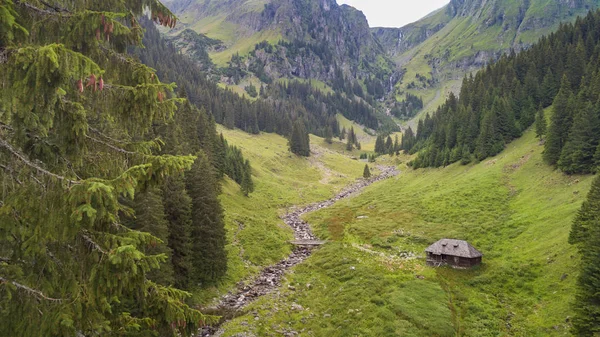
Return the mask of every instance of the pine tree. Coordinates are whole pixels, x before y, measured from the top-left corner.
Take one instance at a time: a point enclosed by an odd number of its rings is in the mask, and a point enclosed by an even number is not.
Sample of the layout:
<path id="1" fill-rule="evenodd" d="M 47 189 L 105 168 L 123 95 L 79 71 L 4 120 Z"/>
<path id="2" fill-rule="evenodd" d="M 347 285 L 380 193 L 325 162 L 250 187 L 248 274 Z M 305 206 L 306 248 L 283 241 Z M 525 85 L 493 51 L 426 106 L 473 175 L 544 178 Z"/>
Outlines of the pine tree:
<path id="1" fill-rule="evenodd" d="M 541 89 L 542 95 L 541 99 L 541 103 L 543 107 L 547 107 L 552 104 L 555 97 L 558 91 L 558 87 L 554 75 L 550 69 L 545 76 L 542 83 Z"/>
<path id="2" fill-rule="evenodd" d="M 135 212 L 135 216 L 131 221 L 130 228 L 151 234 L 161 241 L 145 249 L 145 253 L 153 255 L 162 254 L 168 259 L 160 264 L 160 268 L 149 272 L 148 278 L 162 285 L 169 285 L 174 283 L 173 267 L 171 263 L 172 252 L 169 246 L 169 225 L 165 217 L 165 212 L 162 202 L 162 198 L 159 188 L 153 187 L 136 195 L 132 205 Z"/>
<path id="3" fill-rule="evenodd" d="M 600 331 L 600 292 L 597 291 L 600 287 L 600 264 L 598 264 L 598 256 L 600 256 L 600 178 L 596 178 L 588 195 L 572 225 L 569 242 L 577 247 L 581 257 L 580 270 L 577 282 L 577 288 L 574 306 L 575 314 L 572 329 L 575 336 L 592 336 Z"/>
<path id="4" fill-rule="evenodd" d="M 172 266 L 174 273 L 175 286 L 181 289 L 189 289 L 191 278 L 191 247 L 190 236 L 192 225 L 192 211 L 192 202 L 185 188 L 185 183 L 183 177 L 171 177 L 165 181 L 163 188 L 163 203 L 169 231 L 168 241 L 168 245 L 172 252 L 171 259 Z"/>
<path id="5" fill-rule="evenodd" d="M 227 256 L 225 250 L 226 241 L 223 214 L 218 198 L 219 188 L 213 169 L 209 164 L 206 155 L 200 152 L 190 171 L 186 175 L 186 184 L 188 193 L 192 201 L 192 228 L 190 237 L 191 243 L 191 261 L 192 269 L 191 278 L 194 285 L 205 286 L 215 284 L 227 271 Z"/>
<path id="6" fill-rule="evenodd" d="M 352 144 L 353 145 L 357 143 L 357 139 L 353 126 L 352 126 L 349 132 L 347 137 L 348 143 Z"/>
<path id="7" fill-rule="evenodd" d="M 368 165 L 365 165 L 364 171 L 363 174 L 363 178 L 367 179 L 371 177 L 371 173 Z"/>
<path id="8" fill-rule="evenodd" d="M 293 125 L 291 137 L 289 143 L 290 148 L 291 152 L 297 155 L 303 156 L 307 157 L 310 156 L 310 150 L 309 137 L 308 133 L 305 128 L 304 124 L 302 120 L 298 119 Z"/>
<path id="9" fill-rule="evenodd" d="M 383 154 L 386 152 L 385 149 L 385 143 L 383 139 L 383 136 L 377 136 L 375 146 L 375 152 L 379 154 Z"/>
<path id="10" fill-rule="evenodd" d="M 553 165 L 557 163 L 560 157 L 563 148 L 567 140 L 569 131 L 571 126 L 571 111 L 569 101 L 572 95 L 570 84 L 565 74 L 562 80 L 560 89 L 553 103 L 553 114 L 551 117 L 551 122 L 548 129 L 543 157 L 548 164 Z"/>
<path id="11" fill-rule="evenodd" d="M 544 138 L 543 137 L 546 133 L 547 127 L 547 123 L 544 111 L 544 109 L 540 106 L 536 115 L 535 122 L 536 136 L 540 139 Z"/>
<path id="12" fill-rule="evenodd" d="M 251 175 L 252 171 L 252 169 L 249 160 L 246 160 L 244 164 L 243 175 L 241 185 L 241 190 L 244 195 L 247 196 L 254 191 L 254 185 L 253 180 Z"/>
<path id="13" fill-rule="evenodd" d="M 600 123 L 597 110 L 591 103 L 587 103 L 587 105 L 577 111 L 571 129 L 568 139 L 562 150 L 557 166 L 567 174 L 582 173 L 590 173 L 595 170 L 594 157 L 600 138 Z"/>
<path id="14" fill-rule="evenodd" d="M 345 127 L 343 127 L 341 132 L 339 136 L 340 141 L 343 141 L 346 137 L 346 131 Z"/>
<path id="15" fill-rule="evenodd" d="M 154 254 L 153 249 L 160 247 L 160 240 L 149 231 L 164 237 L 164 225 L 154 228 L 143 218 L 160 220 L 160 210 L 144 210 L 141 203 L 127 208 L 128 202 L 162 184 L 165 178 L 189 169 L 195 157 L 161 155 L 162 140 L 152 138 L 153 127 L 169 121 L 183 99 L 174 98 L 174 85 L 161 83 L 154 70 L 123 54 L 128 46 L 141 45 L 142 33 L 138 18 L 147 13 L 164 26 L 174 27 L 176 19 L 167 8 L 156 0 L 95 2 L 58 0 L 49 5 L 39 1 L 17 2 L 0 0 L 0 154 L 2 190 L 0 209 L 0 251 L 2 255 L 0 273 L 0 336 L 83 336 L 106 335 L 137 336 L 145 335 L 188 336 L 196 333 L 201 322 L 210 318 L 184 304 L 190 294 L 152 281 L 149 276 L 169 259 L 165 254 Z M 135 207 L 149 232 L 126 227 L 127 220 L 135 217 Z M 150 193 L 149 201 L 158 208 L 162 204 Z"/>
<path id="16" fill-rule="evenodd" d="M 329 126 L 327 126 L 325 130 L 325 139 L 326 143 L 331 144 L 334 142 L 332 140 L 333 136 L 333 132 L 331 127 Z"/>
<path id="17" fill-rule="evenodd" d="M 388 136 L 387 138 L 384 146 L 385 146 L 383 154 L 384 153 L 389 153 L 387 154 L 393 153 L 393 142 L 391 136 Z"/>
<path id="18" fill-rule="evenodd" d="M 352 142 L 350 137 L 348 137 L 346 146 L 346 150 L 348 151 L 352 151 L 353 149 L 353 142 Z"/>

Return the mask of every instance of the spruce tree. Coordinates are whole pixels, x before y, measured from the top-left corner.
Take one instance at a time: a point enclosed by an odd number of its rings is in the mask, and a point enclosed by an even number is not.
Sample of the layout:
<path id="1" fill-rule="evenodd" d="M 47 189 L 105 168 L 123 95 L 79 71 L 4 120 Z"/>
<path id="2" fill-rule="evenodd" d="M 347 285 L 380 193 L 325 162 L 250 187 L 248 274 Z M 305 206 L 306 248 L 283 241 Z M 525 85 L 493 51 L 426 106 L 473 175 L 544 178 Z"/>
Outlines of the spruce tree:
<path id="1" fill-rule="evenodd" d="M 302 120 L 298 119 L 293 125 L 291 136 L 289 141 L 289 145 L 291 152 L 297 155 L 306 157 L 310 156 L 310 152 L 309 135 L 306 129 Z"/>
<path id="2" fill-rule="evenodd" d="M 368 165 L 366 163 L 363 173 L 363 178 L 367 179 L 371 177 L 371 173 Z"/>
<path id="3" fill-rule="evenodd" d="M 205 154 L 200 152 L 191 169 L 186 175 L 186 184 L 188 193 L 192 201 L 192 227 L 190 236 L 191 246 L 191 262 L 192 270 L 191 275 L 192 285 L 205 286 L 216 284 L 227 271 L 227 257 L 225 249 L 226 239 L 222 209 L 218 199 L 219 187 L 218 182 Z"/>
<path id="4" fill-rule="evenodd" d="M 562 80 L 560 89 L 553 103 L 553 113 L 551 117 L 551 122 L 548 129 L 543 157 L 548 164 L 553 165 L 557 163 L 560 157 L 563 148 L 567 140 L 569 131 L 571 126 L 571 108 L 569 102 L 572 95 L 570 84 L 565 74 Z"/>
<path id="5" fill-rule="evenodd" d="M 540 107 L 537 112 L 535 119 L 535 123 L 536 135 L 539 139 L 542 139 L 546 133 L 547 127 L 547 123 L 544 111 L 544 110 L 540 105 Z"/>
<path id="6" fill-rule="evenodd" d="M 333 139 L 333 132 L 331 127 L 329 126 L 327 126 L 325 130 L 325 142 L 329 144 L 332 144 L 333 142 L 332 137 Z"/>
<path id="7" fill-rule="evenodd" d="M 597 110 L 589 101 L 584 107 L 576 112 L 568 139 L 562 150 L 560 158 L 557 164 L 558 168 L 569 174 L 580 173 L 591 173 L 595 170 L 594 155 L 600 139 L 600 123 Z"/>
<path id="8" fill-rule="evenodd" d="M 160 2 L 153 0 L 129 1 L 52 1 L 52 5 L 39 1 L 17 2 L 2 0 L 0 6 L 0 168 L 3 194 L 0 204 L 0 322 L 0 336 L 88 336 L 105 335 L 140 336 L 144 335 L 189 336 L 196 333 L 203 321 L 210 318 L 184 304 L 190 294 L 152 281 L 148 276 L 169 259 L 165 254 L 153 254 L 152 247 L 160 245 L 160 239 L 150 233 L 126 227 L 127 219 L 136 216 L 125 201 L 162 184 L 165 178 L 189 169 L 195 158 L 190 156 L 168 156 L 159 154 L 162 141 L 151 137 L 153 125 L 166 123 L 184 100 L 173 98 L 173 85 L 161 83 L 155 71 L 123 53 L 129 45 L 141 45 L 143 32 L 137 19 L 146 13 L 163 26 L 175 27 L 176 18 Z M 152 204 L 159 205 L 153 197 Z"/>
<path id="9" fill-rule="evenodd" d="M 385 143 L 383 139 L 383 136 L 377 136 L 375 146 L 375 152 L 379 154 L 383 154 L 386 152 L 385 147 Z"/>
<path id="10" fill-rule="evenodd" d="M 340 141 L 343 141 L 346 137 L 346 131 L 345 127 L 343 127 L 341 132 L 339 136 Z"/>
<path id="11" fill-rule="evenodd" d="M 596 334 L 600 331 L 600 291 L 600 265 L 597 260 L 600 255 L 600 178 L 596 178 L 588 195 L 572 225 L 571 232 L 569 238 L 570 243 L 576 245 L 581 257 L 574 308 L 575 314 L 572 329 L 575 336 L 592 336 Z"/>
<path id="12" fill-rule="evenodd" d="M 241 183 L 241 190 L 244 195 L 247 196 L 254 191 L 254 185 L 253 180 L 251 175 L 252 171 L 252 169 L 249 160 L 246 160 L 244 164 L 243 175 Z"/>
<path id="13" fill-rule="evenodd" d="M 169 177 L 163 186 L 163 203 L 169 231 L 168 241 L 168 245 L 171 250 L 171 261 L 174 274 L 175 285 L 181 289 L 189 289 L 191 278 L 191 248 L 190 235 L 192 227 L 192 202 L 185 188 L 185 182 L 183 177 Z"/>
<path id="14" fill-rule="evenodd" d="M 393 141 L 391 137 L 392 136 L 388 136 L 385 143 L 384 153 L 389 153 L 387 154 L 393 153 Z"/>
<path id="15" fill-rule="evenodd" d="M 162 201 L 161 191 L 156 186 L 136 194 L 133 204 L 135 215 L 130 221 L 129 227 L 133 229 L 151 234 L 161 241 L 146 248 L 144 252 L 151 255 L 163 254 L 168 259 L 161 263 L 159 269 L 153 270 L 148 273 L 148 278 L 160 284 L 169 285 L 174 283 L 174 278 L 173 267 L 171 263 L 172 252 L 169 246 L 169 225 L 165 216 L 165 212 Z"/>

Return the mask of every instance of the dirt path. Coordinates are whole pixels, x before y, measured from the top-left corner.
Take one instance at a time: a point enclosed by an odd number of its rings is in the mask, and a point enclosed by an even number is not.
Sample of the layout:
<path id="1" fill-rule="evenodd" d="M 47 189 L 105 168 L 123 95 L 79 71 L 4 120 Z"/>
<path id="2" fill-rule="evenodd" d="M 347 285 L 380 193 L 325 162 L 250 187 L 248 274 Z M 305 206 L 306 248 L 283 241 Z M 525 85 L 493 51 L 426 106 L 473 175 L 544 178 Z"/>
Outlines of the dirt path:
<path id="1" fill-rule="evenodd" d="M 287 270 L 307 259 L 311 254 L 311 248 L 303 247 L 297 247 L 288 257 L 274 265 L 264 268 L 258 276 L 246 285 L 241 284 L 236 291 L 223 296 L 216 307 L 210 308 L 209 312 L 223 317 L 221 324 L 235 318 L 246 305 L 260 297 L 267 294 L 281 286 L 281 281 Z M 395 167 L 385 166 L 377 166 L 381 173 L 377 176 L 366 180 L 362 179 L 344 189 L 333 198 L 303 207 L 292 207 L 281 219 L 294 230 L 294 236 L 296 240 L 318 240 L 312 232 L 309 224 L 301 219 L 301 215 L 331 206 L 338 201 L 357 194 L 364 188 L 376 182 L 396 176 L 400 173 Z M 215 327 L 205 327 L 199 333 L 198 337 L 221 336 L 224 331 Z"/>

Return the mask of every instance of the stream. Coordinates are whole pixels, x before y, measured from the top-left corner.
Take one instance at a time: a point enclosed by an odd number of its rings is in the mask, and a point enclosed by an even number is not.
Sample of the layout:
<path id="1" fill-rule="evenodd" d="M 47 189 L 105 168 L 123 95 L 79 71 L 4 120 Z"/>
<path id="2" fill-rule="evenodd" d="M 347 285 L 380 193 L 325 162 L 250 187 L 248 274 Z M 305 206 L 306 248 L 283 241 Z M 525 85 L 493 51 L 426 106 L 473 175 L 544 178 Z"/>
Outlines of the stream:
<path id="1" fill-rule="evenodd" d="M 198 337 L 214 337 L 221 336 L 224 331 L 218 327 L 241 314 L 243 308 L 251 302 L 271 292 L 279 287 L 286 272 L 291 268 L 301 263 L 311 255 L 313 247 L 297 246 L 288 257 L 273 265 L 266 267 L 250 282 L 244 285 L 240 282 L 240 286 L 235 290 L 223 296 L 215 307 L 210 308 L 207 313 L 222 316 L 218 326 L 209 326 L 202 328 L 199 332 Z M 381 173 L 368 179 L 362 179 L 348 186 L 332 198 L 325 201 L 314 203 L 300 208 L 296 207 L 289 208 L 286 214 L 280 218 L 293 229 L 295 240 L 319 240 L 312 232 L 309 224 L 301 219 L 302 215 L 332 206 L 338 201 L 347 198 L 356 194 L 366 187 L 376 182 L 396 176 L 400 173 L 394 166 L 377 166 Z"/>

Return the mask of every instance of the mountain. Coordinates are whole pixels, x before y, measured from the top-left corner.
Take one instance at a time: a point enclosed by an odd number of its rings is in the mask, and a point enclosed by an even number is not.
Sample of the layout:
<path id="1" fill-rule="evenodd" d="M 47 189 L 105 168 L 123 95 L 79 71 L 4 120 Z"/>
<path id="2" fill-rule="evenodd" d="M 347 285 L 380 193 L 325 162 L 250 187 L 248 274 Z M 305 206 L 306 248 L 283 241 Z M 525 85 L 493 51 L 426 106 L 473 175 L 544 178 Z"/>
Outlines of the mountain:
<path id="1" fill-rule="evenodd" d="M 258 86 L 262 83 L 267 84 L 282 78 L 319 80 L 336 91 L 346 93 L 348 97 L 356 96 L 368 101 L 381 98 L 393 88 L 400 76 L 395 65 L 387 56 L 383 47 L 371 32 L 364 14 L 349 6 L 337 4 L 335 0 L 278 0 L 269 2 L 258 0 L 233 0 L 225 1 L 203 0 L 174 0 L 166 4 L 181 18 L 183 24 L 171 36 L 184 51 L 189 51 L 190 40 L 200 40 L 209 42 L 200 44 L 208 47 L 209 54 L 214 62 L 221 67 L 220 80 L 228 85 L 252 84 Z M 207 38 L 191 37 L 190 30 Z"/>
<path id="2" fill-rule="evenodd" d="M 396 61 L 400 67 L 407 71 L 398 86 L 398 93 L 409 92 L 425 97 L 426 102 L 436 99 L 439 104 L 445 95 L 434 95 L 437 90 L 448 92 L 450 85 L 455 93 L 461 86 L 448 84 L 459 79 L 466 73 L 477 69 L 511 49 L 520 50 L 527 48 L 542 36 L 556 30 L 562 22 L 569 22 L 600 5 L 599 0 L 531 0 L 519 1 L 497 0 L 452 0 L 449 4 L 416 22 L 400 28 L 372 28 L 372 32 L 385 48 L 387 55 Z M 438 104 L 432 104 L 431 108 L 435 109 Z"/>

